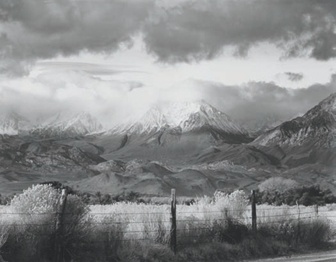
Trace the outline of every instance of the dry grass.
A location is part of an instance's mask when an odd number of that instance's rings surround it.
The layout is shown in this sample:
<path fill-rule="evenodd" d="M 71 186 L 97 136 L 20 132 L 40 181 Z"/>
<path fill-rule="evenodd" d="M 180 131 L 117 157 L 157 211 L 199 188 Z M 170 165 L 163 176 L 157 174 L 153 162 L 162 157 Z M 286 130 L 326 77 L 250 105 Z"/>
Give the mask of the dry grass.
<path fill-rule="evenodd" d="M 201 198 L 191 205 L 177 205 L 177 223 L 179 227 L 184 227 L 187 223 L 204 227 L 204 224 L 210 225 L 222 221 L 225 216 L 248 226 L 251 226 L 251 208 L 245 200 L 243 193 L 237 193 L 230 197 L 223 194 L 214 198 L 208 197 Z M 90 207 L 90 213 L 94 221 L 98 221 L 105 217 L 111 216 L 115 216 L 128 223 L 126 230 L 131 237 L 131 232 L 140 231 L 153 231 L 158 230 L 158 227 L 168 232 L 170 228 L 170 204 L 159 205 L 130 203 L 121 203 L 110 205 L 95 205 Z M 314 206 L 284 206 L 259 205 L 257 208 L 257 220 L 259 226 L 274 224 L 282 224 L 295 221 L 310 222 L 319 218 L 328 220 L 331 225 L 336 225 L 336 205 L 331 205 L 320 207 L 317 214 Z M 143 237 L 143 234 L 134 234 L 133 237 Z"/>
<path fill-rule="evenodd" d="M 170 204 L 157 205 L 138 203 L 118 203 L 111 205 L 98 205 L 90 206 L 89 213 L 80 222 L 82 235 L 74 235 L 73 241 L 81 244 L 75 247 L 72 257 L 76 261 L 182 261 L 186 258 L 198 257 L 214 257 L 213 262 L 220 258 L 231 259 L 243 257 L 257 257 L 267 255 L 284 254 L 297 245 L 315 246 L 327 240 L 330 235 L 330 225 L 336 225 L 336 205 L 321 206 L 317 215 L 314 207 L 297 207 L 261 205 L 257 207 L 258 227 L 258 235 L 253 235 L 250 230 L 251 224 L 251 209 L 243 193 L 237 191 L 233 195 L 217 194 L 214 198 L 207 197 L 201 198 L 191 205 L 177 205 L 177 220 L 178 256 L 174 258 L 168 247 L 170 231 Z M 8 226 L 0 229 L 0 244 L 7 241 L 7 250 L 9 244 L 17 243 L 21 238 L 30 239 L 25 247 L 13 246 L 12 251 L 20 248 L 36 261 L 42 245 L 49 241 L 54 229 L 53 218 L 48 214 L 31 215 L 17 214 L 11 206 L 0 206 L 0 224 Z M 40 226 L 48 220 L 50 225 Z"/>

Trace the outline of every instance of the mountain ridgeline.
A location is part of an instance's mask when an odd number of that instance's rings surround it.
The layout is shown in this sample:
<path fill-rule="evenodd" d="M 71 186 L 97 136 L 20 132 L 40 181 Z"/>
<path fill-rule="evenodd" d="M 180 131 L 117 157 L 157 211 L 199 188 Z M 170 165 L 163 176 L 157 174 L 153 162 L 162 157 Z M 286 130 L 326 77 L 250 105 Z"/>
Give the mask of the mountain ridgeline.
<path fill-rule="evenodd" d="M 111 129 L 105 129 L 95 117 L 85 112 L 77 114 L 60 114 L 50 117 L 32 121 L 13 112 L 0 116 L 0 173 L 1 189 L 5 192 L 17 192 L 33 183 L 56 180 L 74 187 L 81 191 L 94 192 L 99 191 L 112 194 L 134 191 L 142 194 L 159 195 L 169 194 L 170 188 L 177 188 L 181 195 L 193 196 L 213 193 L 214 191 L 240 188 L 251 189 L 267 178 L 274 176 L 290 177 L 305 185 L 317 183 L 336 192 L 335 168 L 336 126 L 336 94 L 332 94 L 302 116 L 283 123 L 255 137 L 227 115 L 204 101 L 164 103 L 154 105 L 145 112 L 137 114 Z"/>
<path fill-rule="evenodd" d="M 302 116 L 285 122 L 263 134 L 256 139 L 254 143 L 262 145 L 272 145 L 276 144 L 287 145 L 301 145 L 307 142 L 316 141 L 318 140 L 320 145 L 329 148 L 334 146 L 334 137 L 336 130 L 336 94 L 332 94 Z"/>
<path fill-rule="evenodd" d="M 135 119 L 128 120 L 124 123 L 106 132 L 96 139 L 95 143 L 105 148 L 104 157 L 107 159 L 125 159 L 130 160 L 135 158 L 144 159 L 157 160 L 165 162 L 190 162 L 193 157 L 201 151 L 205 150 L 211 147 L 220 145 L 224 143 L 233 144 L 239 144 L 251 142 L 253 139 L 249 136 L 248 132 L 224 113 L 211 106 L 203 101 L 200 102 L 176 103 L 165 104 L 161 106 L 154 106 L 142 115 Z"/>

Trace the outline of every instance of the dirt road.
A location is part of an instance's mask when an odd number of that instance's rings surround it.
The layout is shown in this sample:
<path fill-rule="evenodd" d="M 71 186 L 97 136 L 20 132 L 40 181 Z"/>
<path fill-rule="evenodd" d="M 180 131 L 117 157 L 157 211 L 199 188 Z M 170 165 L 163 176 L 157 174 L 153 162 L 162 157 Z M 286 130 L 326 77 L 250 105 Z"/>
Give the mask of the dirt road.
<path fill-rule="evenodd" d="M 248 261 L 251 262 L 300 262 L 336 262 L 336 250 L 332 250 L 332 251 L 321 252 L 310 254 L 300 255 L 296 255 L 278 258 L 263 259 Z"/>

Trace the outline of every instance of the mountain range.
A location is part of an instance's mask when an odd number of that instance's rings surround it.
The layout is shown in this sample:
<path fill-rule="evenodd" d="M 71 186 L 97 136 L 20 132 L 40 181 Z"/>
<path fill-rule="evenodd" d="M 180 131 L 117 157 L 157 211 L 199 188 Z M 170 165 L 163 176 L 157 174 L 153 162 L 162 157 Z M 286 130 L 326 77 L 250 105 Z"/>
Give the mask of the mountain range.
<path fill-rule="evenodd" d="M 224 113 L 218 110 L 203 100 L 195 102 L 175 102 L 165 103 L 151 107 L 145 114 L 138 116 L 138 118 L 129 119 L 122 124 L 112 130 L 116 133 L 137 133 L 139 134 L 155 132 L 164 129 L 174 129 L 182 133 L 197 131 L 205 127 L 210 128 L 220 133 L 228 133 L 240 135 L 247 135 L 247 131 L 245 130 L 239 125 L 232 120 Z"/>
<path fill-rule="evenodd" d="M 17 192 L 33 183 L 55 180 L 68 184 L 79 190 L 91 192 L 99 191 L 114 194 L 132 191 L 152 195 L 162 195 L 169 194 L 170 188 L 174 187 L 180 195 L 194 196 L 213 193 L 216 189 L 251 189 L 267 178 L 274 176 L 281 176 L 294 179 L 303 184 L 317 183 L 336 192 L 335 166 L 336 126 L 336 94 L 332 94 L 305 114 L 260 132 L 246 130 L 229 116 L 202 100 L 193 102 L 164 102 L 154 105 L 145 112 L 136 114 L 110 129 L 105 129 L 94 116 L 86 112 L 71 114 L 64 113 L 33 121 L 13 112 L 0 116 L 0 189 L 6 193 Z"/>
<path fill-rule="evenodd" d="M 24 117 L 14 112 L 7 112 L 9 113 L 4 113 L 0 114 L 0 134 L 16 135 L 21 131 L 30 129 L 30 121 L 28 120 Z"/>
<path fill-rule="evenodd" d="M 61 113 L 47 117 L 39 118 L 32 121 L 25 117 L 15 112 L 11 112 L 0 115 L 0 134 L 5 135 L 18 135 L 24 133 L 28 133 L 37 135 L 41 137 L 57 137 L 61 136 L 68 137 L 79 136 L 102 131 L 103 127 L 96 118 L 87 112 L 80 112 L 75 114 Z"/>

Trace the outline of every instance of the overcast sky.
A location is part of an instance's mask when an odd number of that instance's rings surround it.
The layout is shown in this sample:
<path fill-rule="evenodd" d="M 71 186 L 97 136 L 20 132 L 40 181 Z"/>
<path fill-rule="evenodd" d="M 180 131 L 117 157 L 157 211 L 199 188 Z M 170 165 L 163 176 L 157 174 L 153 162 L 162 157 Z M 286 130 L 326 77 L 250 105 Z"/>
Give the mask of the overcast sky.
<path fill-rule="evenodd" d="M 233 117 L 246 120 L 259 118 L 271 115 L 284 119 L 303 113 L 322 99 L 335 91 L 336 55 L 336 1 L 330 0 L 131 0 L 0 0 L 0 111 L 14 110 L 31 116 L 59 111 L 90 111 L 106 123 L 116 122 L 137 110 L 144 110 L 152 104 L 162 100 L 188 100 L 205 99 Z"/>

